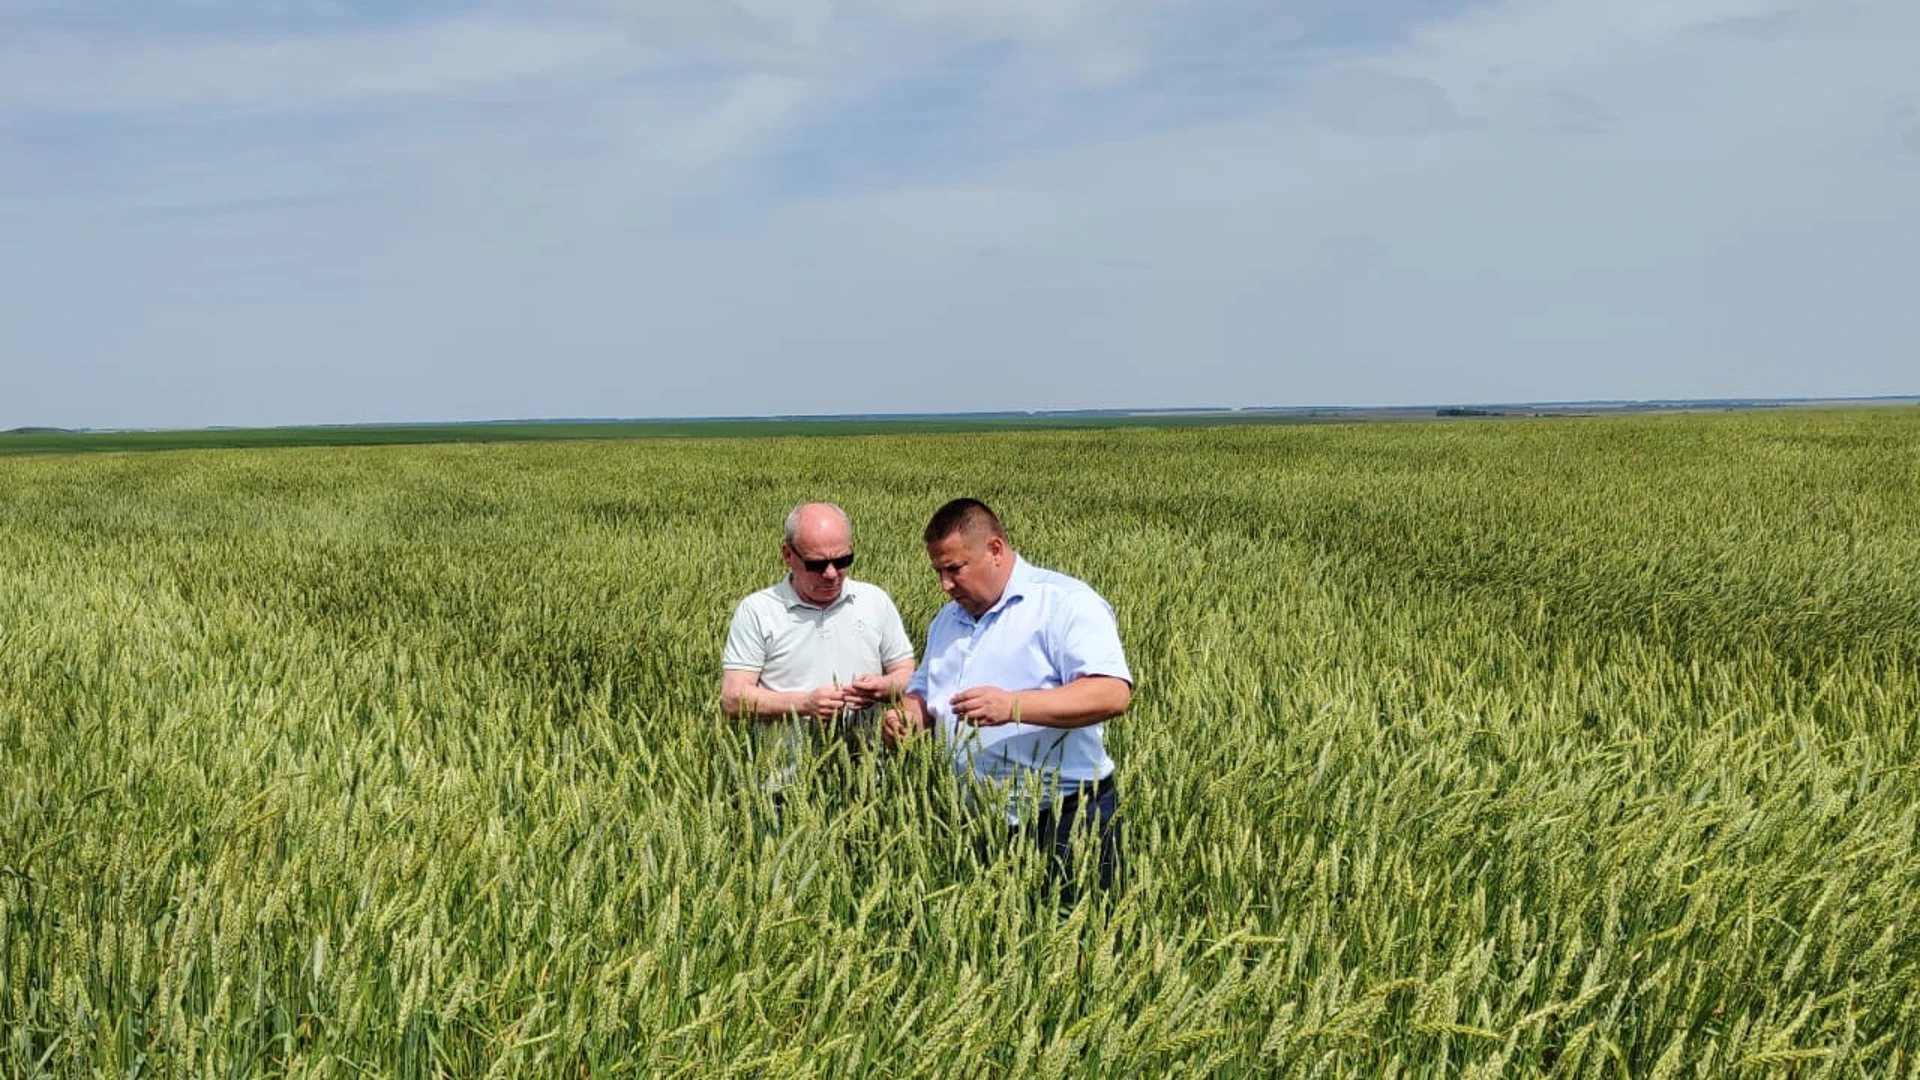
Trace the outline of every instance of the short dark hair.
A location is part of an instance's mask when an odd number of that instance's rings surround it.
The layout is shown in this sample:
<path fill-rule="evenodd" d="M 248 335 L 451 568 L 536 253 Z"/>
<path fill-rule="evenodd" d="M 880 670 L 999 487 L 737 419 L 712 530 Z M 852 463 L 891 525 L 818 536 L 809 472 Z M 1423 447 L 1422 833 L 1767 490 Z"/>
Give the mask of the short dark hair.
<path fill-rule="evenodd" d="M 947 502 L 935 512 L 924 531 L 923 539 L 926 544 L 937 543 L 957 533 L 965 533 L 971 538 L 999 537 L 1005 540 L 1005 532 L 999 519 L 985 503 L 973 498 L 960 498 Z"/>

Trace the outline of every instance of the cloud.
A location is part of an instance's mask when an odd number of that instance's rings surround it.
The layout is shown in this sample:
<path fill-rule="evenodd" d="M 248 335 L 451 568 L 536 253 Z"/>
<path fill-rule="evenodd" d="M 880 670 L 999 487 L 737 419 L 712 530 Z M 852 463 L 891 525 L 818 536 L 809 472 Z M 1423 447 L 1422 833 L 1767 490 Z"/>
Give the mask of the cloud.
<path fill-rule="evenodd" d="M 1789 8 L 1749 14 L 1741 14 L 1709 19 L 1698 25 L 1697 32 L 1711 36 L 1723 36 L 1737 40 L 1756 41 L 1774 41 L 1786 38 L 1803 25 L 1800 13 Z"/>
<path fill-rule="evenodd" d="M 1305 109 L 1318 122 L 1335 131 L 1354 135 L 1394 137 L 1429 135 L 1459 130 L 1469 125 L 1455 109 L 1445 89 L 1430 80 L 1359 68 L 1324 71 L 1306 82 L 1302 96 Z"/>
<path fill-rule="evenodd" d="M 1570 90 L 1543 90 L 1530 98 L 1523 97 L 1513 102 L 1513 107 L 1523 114 L 1530 110 L 1534 113 L 1532 127 L 1545 133 L 1568 135 L 1591 135 L 1601 133 L 1617 122 L 1611 110 L 1586 94 Z"/>
<path fill-rule="evenodd" d="M 798 9 L 764 15 L 731 0 L 563 0 L 563 9 L 608 19 L 662 66 L 713 65 L 764 74 L 819 75 L 829 71 L 835 57 L 819 34 L 819 28 Z"/>
<path fill-rule="evenodd" d="M 1913 153 L 1920 154 L 1920 106 L 1904 101 L 1895 104 L 1890 110 L 1890 125 L 1901 148 Z"/>
<path fill-rule="evenodd" d="M 534 18 L 475 15 L 397 28 L 295 35 L 190 37 L 185 39 L 89 38 L 64 33 L 17 36 L 0 45 L 0 110 L 47 114 L 147 116 L 185 111 L 220 115 L 298 112 L 477 93 L 534 79 L 618 75 L 638 67 L 630 42 L 604 26 Z"/>

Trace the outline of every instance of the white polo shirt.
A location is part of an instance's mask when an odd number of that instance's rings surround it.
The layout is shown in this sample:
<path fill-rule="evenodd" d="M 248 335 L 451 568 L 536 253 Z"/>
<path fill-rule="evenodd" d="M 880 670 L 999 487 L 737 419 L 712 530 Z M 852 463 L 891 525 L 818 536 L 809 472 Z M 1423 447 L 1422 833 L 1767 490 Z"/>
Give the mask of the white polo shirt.
<path fill-rule="evenodd" d="M 1013 787 L 1009 818 L 1017 821 L 1016 811 L 1024 785 L 1040 783 L 1043 794 L 1056 786 L 1100 781 L 1115 769 L 1104 745 L 1104 722 L 1070 730 L 1016 723 L 974 729 L 953 717 L 950 699 L 961 690 L 984 685 L 1014 691 L 1054 689 L 1082 676 L 1110 676 L 1133 682 L 1111 606 L 1087 584 L 1069 576 L 1036 567 L 1017 557 L 1001 599 L 976 620 L 955 602 L 942 607 L 930 624 L 925 656 L 913 676 L 908 690 L 921 695 L 951 751 L 956 772 Z"/>
<path fill-rule="evenodd" d="M 803 691 L 834 684 L 845 685 L 861 675 L 881 675 L 888 666 L 913 658 L 913 649 L 891 597 L 877 585 L 849 579 L 833 604 L 823 610 L 801 599 L 787 578 L 744 598 L 734 611 L 722 657 L 723 669 L 758 671 L 760 685 L 777 692 Z M 834 727 L 811 719 L 798 719 L 792 722 L 755 722 L 755 735 L 770 786 L 776 789 L 792 781 L 801 754 L 824 745 Z M 859 731 L 875 727 L 878 709 L 868 709 L 845 725 Z"/>

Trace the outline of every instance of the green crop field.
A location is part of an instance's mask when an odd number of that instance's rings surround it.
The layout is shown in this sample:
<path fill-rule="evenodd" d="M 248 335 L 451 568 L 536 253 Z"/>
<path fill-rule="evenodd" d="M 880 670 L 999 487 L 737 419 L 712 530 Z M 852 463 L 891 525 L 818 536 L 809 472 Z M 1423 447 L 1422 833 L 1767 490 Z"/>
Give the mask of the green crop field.
<path fill-rule="evenodd" d="M 331 1076 L 1897 1076 L 1920 1069 L 1920 409 L 1492 422 L 171 451 L 0 457 L 0 1076 Z M 1131 876 L 1124 893 L 1062 909 L 1031 899 L 1038 866 L 1020 854 L 980 861 L 1005 826 L 961 801 L 927 742 L 851 775 L 825 761 L 776 833 L 740 782 L 747 739 L 717 715 L 718 652 L 733 602 L 776 578 L 779 521 L 795 501 L 831 498 L 854 515 L 860 576 L 889 588 L 917 638 L 941 599 L 917 536 L 934 507 L 962 493 L 991 501 L 1030 560 L 1086 578 L 1115 604 L 1139 684 L 1132 710 L 1108 729 L 1122 776 Z"/>

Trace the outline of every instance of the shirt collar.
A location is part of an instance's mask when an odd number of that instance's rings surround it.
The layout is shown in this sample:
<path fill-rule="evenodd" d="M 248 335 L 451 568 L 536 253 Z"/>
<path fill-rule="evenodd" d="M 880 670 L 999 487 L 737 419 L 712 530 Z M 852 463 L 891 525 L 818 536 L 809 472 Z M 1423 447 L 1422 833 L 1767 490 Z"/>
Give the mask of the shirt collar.
<path fill-rule="evenodd" d="M 1034 581 L 1035 576 L 1032 566 L 1016 553 L 1014 565 L 999 600 L 983 613 L 977 621 L 983 621 L 993 616 L 1017 600 L 1023 599 Z"/>
<path fill-rule="evenodd" d="M 854 593 L 851 587 L 853 583 L 850 579 L 844 583 L 840 594 L 833 603 L 824 608 L 815 605 L 801 597 L 793 587 L 790 575 L 781 579 L 774 587 L 775 595 L 788 610 L 799 608 L 816 611 L 831 610 L 850 600 Z"/>

